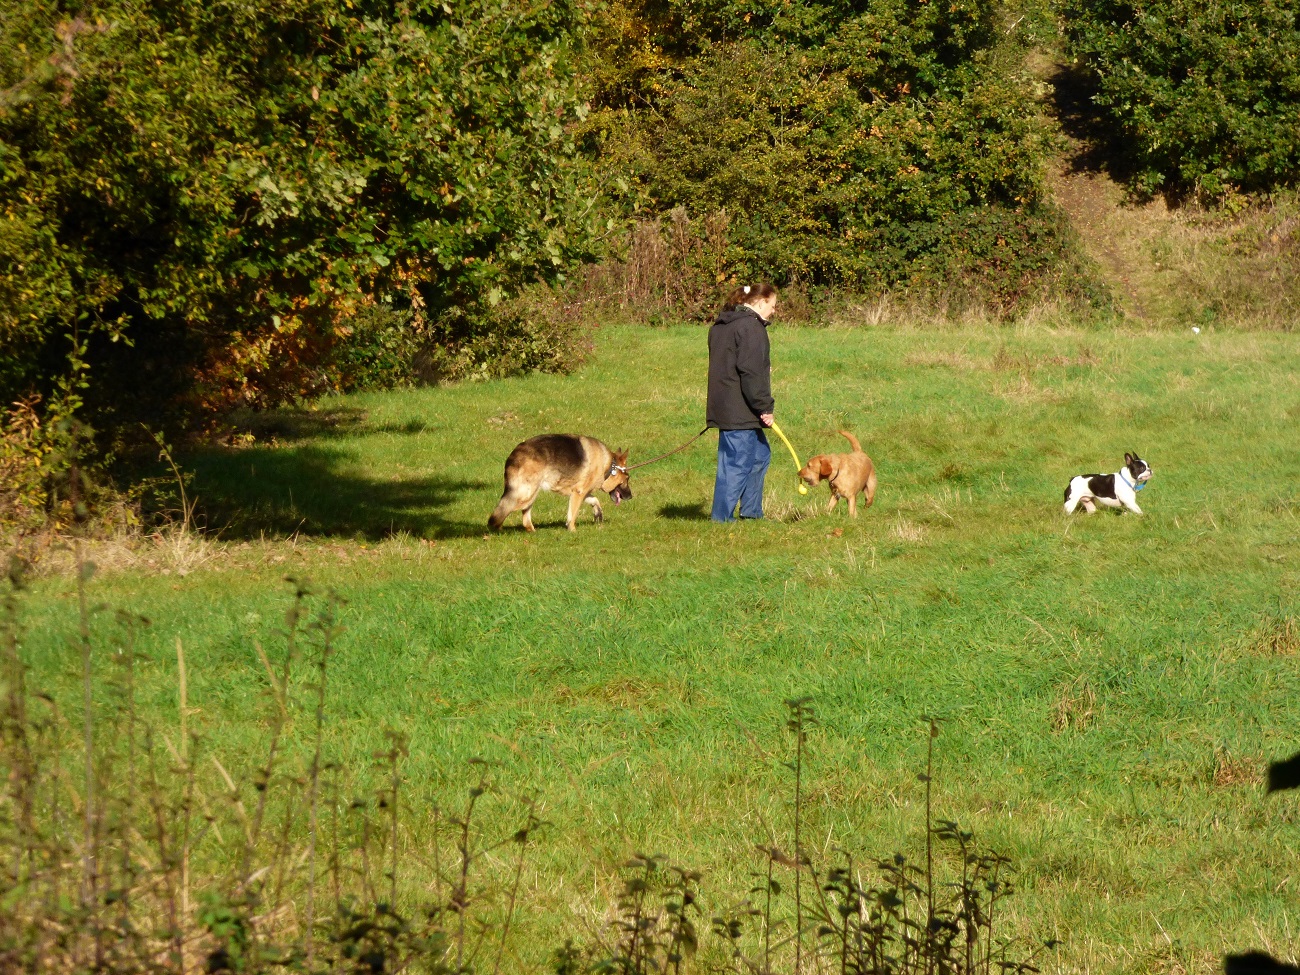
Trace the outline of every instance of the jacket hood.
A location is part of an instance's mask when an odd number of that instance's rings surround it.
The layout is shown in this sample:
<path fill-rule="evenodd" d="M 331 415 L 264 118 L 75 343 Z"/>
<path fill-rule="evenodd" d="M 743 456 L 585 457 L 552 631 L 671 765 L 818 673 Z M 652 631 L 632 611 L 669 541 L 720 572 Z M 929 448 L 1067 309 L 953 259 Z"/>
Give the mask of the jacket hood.
<path fill-rule="evenodd" d="M 759 316 L 753 309 L 745 306 L 741 306 L 730 310 L 724 310 L 719 312 L 716 318 L 716 323 L 721 324 L 729 324 L 747 318 L 752 318 L 765 325 L 766 321 Z"/>

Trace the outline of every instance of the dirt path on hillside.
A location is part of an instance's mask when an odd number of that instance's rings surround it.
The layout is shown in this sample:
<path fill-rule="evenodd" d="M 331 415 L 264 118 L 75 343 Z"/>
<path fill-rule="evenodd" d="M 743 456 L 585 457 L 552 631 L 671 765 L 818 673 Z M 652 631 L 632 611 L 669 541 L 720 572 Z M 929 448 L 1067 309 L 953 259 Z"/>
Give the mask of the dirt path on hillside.
<path fill-rule="evenodd" d="M 1151 318 L 1135 280 L 1140 264 L 1123 244 L 1123 232 L 1117 225 L 1124 222 L 1123 190 L 1105 173 L 1077 171 L 1067 158 L 1048 178 L 1049 191 L 1056 202 L 1066 211 L 1088 255 L 1098 264 L 1124 310 L 1130 316 L 1145 321 Z"/>
<path fill-rule="evenodd" d="M 1055 119 L 1067 148 L 1048 174 L 1048 189 L 1053 199 L 1067 212 L 1087 254 L 1095 261 L 1125 315 L 1147 324 L 1164 317 L 1168 310 L 1162 297 L 1178 275 L 1157 259 L 1162 237 L 1175 229 L 1179 221 L 1162 199 L 1139 203 L 1131 199 L 1122 184 L 1112 176 L 1118 161 L 1106 155 L 1107 131 L 1088 98 L 1087 88 L 1080 76 L 1063 63 L 1040 55 L 1030 66 L 1049 89 L 1043 104 L 1049 116 Z"/>
<path fill-rule="evenodd" d="M 1202 208 L 1193 201 L 1135 200 L 1129 190 L 1130 165 L 1117 145 L 1113 125 L 1091 104 L 1089 82 L 1052 52 L 1039 51 L 1026 64 L 1041 85 L 1043 110 L 1057 125 L 1066 148 L 1047 175 L 1047 191 L 1068 216 L 1085 251 L 1112 292 L 1119 309 L 1134 322 L 1155 328 L 1210 329 L 1221 326 L 1294 332 L 1300 322 L 1300 195 L 1288 191 L 1222 208 Z"/>

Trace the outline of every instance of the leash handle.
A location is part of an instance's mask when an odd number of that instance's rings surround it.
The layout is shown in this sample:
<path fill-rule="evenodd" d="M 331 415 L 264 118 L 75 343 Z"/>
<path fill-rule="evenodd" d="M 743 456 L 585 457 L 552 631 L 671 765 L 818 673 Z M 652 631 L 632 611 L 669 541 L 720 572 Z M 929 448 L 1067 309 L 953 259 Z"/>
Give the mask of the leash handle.
<path fill-rule="evenodd" d="M 683 450 L 692 444 L 706 433 L 709 429 L 707 425 L 699 433 L 677 448 L 650 460 L 626 467 L 627 472 L 656 463 Z"/>

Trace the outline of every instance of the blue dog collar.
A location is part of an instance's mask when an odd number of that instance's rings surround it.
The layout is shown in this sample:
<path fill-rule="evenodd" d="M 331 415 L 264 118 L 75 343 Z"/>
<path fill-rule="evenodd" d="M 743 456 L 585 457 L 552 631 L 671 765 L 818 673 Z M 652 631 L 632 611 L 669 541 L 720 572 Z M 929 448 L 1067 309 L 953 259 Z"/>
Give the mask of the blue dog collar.
<path fill-rule="evenodd" d="M 1127 471 L 1123 469 L 1120 473 L 1123 480 L 1135 493 L 1142 490 L 1147 486 L 1147 482 L 1136 483 L 1130 482 L 1127 476 Z"/>

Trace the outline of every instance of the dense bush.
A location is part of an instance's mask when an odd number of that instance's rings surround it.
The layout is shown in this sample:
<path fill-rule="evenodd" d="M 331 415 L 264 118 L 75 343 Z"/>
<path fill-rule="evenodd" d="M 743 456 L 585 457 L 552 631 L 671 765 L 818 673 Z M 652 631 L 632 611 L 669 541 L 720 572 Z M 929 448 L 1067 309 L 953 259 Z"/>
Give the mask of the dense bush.
<path fill-rule="evenodd" d="M 1091 73 L 1096 89 L 1092 99 L 1122 138 L 1121 152 L 1140 191 L 1192 192 L 1216 197 L 1234 189 L 1255 190 L 1293 183 L 1300 174 L 1300 23 L 1300 8 L 1291 0 L 1258 0 L 1248 3 L 1220 0 L 1066 0 L 1065 17 L 1072 51 Z"/>
<path fill-rule="evenodd" d="M 177 418 L 179 408 L 269 403 L 343 384 L 354 312 L 380 307 L 418 321 L 445 342 L 471 344 L 492 322 L 491 310 L 530 280 L 553 280 L 588 251 L 599 208 L 589 171 L 566 131 L 583 113 L 571 55 L 587 16 L 578 0 L 521 7 L 506 0 L 471 0 L 453 5 L 423 0 L 103 1 L 86 7 L 21 0 L 0 2 L 0 397 L 40 394 L 50 409 L 83 410 L 99 427 L 122 429 L 135 419 Z"/>
<path fill-rule="evenodd" d="M 650 198 L 652 212 L 683 206 L 694 216 L 728 210 L 728 271 L 864 289 L 976 287 L 993 300 L 1010 305 L 1031 294 L 1071 251 L 1042 195 L 1040 167 L 1049 143 L 1021 65 L 1024 53 L 1017 32 L 999 24 L 999 6 L 992 0 L 917 3 L 910 0 L 848 0 L 838 3 L 654 3 L 633 0 L 613 5 L 603 25 L 596 78 L 600 109 L 589 118 L 589 132 L 609 156 L 623 161 Z"/>

